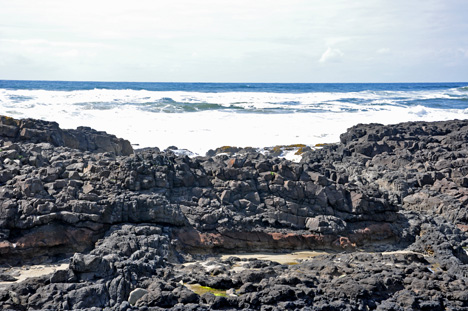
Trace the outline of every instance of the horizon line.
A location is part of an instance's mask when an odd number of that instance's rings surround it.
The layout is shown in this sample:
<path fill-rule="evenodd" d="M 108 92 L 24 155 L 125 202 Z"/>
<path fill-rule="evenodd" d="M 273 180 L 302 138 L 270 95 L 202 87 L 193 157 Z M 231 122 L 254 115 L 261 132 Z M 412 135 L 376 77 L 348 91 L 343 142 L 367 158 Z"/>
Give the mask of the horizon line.
<path fill-rule="evenodd" d="M 451 83 L 468 83 L 468 81 L 425 81 L 414 81 L 410 82 L 406 81 L 402 82 L 253 82 L 249 81 L 235 82 L 231 82 L 193 81 L 192 82 L 188 81 L 130 81 L 120 80 L 122 81 L 114 80 L 109 81 L 107 80 L 67 80 L 45 79 L 33 80 L 35 79 L 0 79 L 0 81 L 6 81 L 29 82 L 35 81 L 40 82 L 80 82 L 103 83 L 157 83 L 178 84 L 176 83 L 185 84 L 251 84 L 422 84 Z"/>

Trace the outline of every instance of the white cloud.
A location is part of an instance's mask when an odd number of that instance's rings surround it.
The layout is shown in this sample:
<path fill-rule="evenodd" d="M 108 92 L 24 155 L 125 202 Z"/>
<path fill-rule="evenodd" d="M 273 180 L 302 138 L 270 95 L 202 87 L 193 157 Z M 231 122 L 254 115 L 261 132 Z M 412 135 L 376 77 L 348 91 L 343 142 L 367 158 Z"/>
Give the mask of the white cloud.
<path fill-rule="evenodd" d="M 460 54 L 464 57 L 467 57 L 468 59 L 468 49 L 460 48 L 457 50 L 458 54 Z"/>
<path fill-rule="evenodd" d="M 326 51 L 324 52 L 319 60 L 320 63 L 333 62 L 340 62 L 342 59 L 344 55 L 344 54 L 340 49 L 328 47 Z"/>
<path fill-rule="evenodd" d="M 381 48 L 377 50 L 377 53 L 380 54 L 386 54 L 390 53 L 390 49 L 388 48 Z"/>
<path fill-rule="evenodd" d="M 7 44 L 19 45 L 26 46 L 30 46 L 55 47 L 78 48 L 92 48 L 103 47 L 108 46 L 102 43 L 92 42 L 83 42 L 75 41 L 77 42 L 63 41 L 56 41 L 40 39 L 0 39 L 0 42 Z"/>
<path fill-rule="evenodd" d="M 465 13 L 468 9 L 468 1 L 428 0 L 421 11 L 421 3 L 404 0 L 386 1 L 364 0 L 358 1 L 252 0 L 177 0 L 100 1 L 92 0 L 73 1 L 53 0 L 34 1 L 26 0 L 0 0 L 0 70 L 0 78 L 80 79 L 96 80 L 187 81 L 315 82 L 330 81 L 381 81 L 424 80 L 428 75 L 417 67 L 428 68 L 438 80 L 454 79 L 442 66 L 450 57 L 455 65 L 449 67 L 459 80 L 467 80 L 468 26 Z M 7 55 L 20 55 L 30 61 L 21 63 L 24 70 L 20 73 Z M 51 68 L 60 68 L 62 76 L 52 76 Z M 174 64 L 181 65 L 171 76 Z M 340 66 L 323 66 L 339 62 Z M 439 54 L 442 46 L 448 51 Z"/>
<path fill-rule="evenodd" d="M 353 39 L 350 37 L 330 37 L 325 40 L 327 46 L 334 46 L 338 44 L 349 42 L 349 41 Z"/>
<path fill-rule="evenodd" d="M 79 51 L 75 49 L 70 49 L 72 50 L 67 50 L 63 52 L 57 53 L 58 56 L 65 58 L 75 58 L 81 55 Z"/>

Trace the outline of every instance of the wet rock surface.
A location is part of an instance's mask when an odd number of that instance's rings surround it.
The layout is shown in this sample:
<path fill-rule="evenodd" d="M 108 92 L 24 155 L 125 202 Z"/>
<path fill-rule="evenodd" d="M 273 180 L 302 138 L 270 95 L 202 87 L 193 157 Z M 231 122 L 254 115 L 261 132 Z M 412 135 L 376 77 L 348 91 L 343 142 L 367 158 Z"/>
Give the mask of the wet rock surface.
<path fill-rule="evenodd" d="M 92 310 L 96 308 L 113 310 L 468 310 L 467 276 L 468 216 L 468 121 L 418 122 L 386 126 L 375 124 L 354 126 L 341 136 L 341 143 L 314 150 L 305 150 L 301 163 L 261 154 L 250 148 L 232 150 L 231 154 L 221 148 L 210 152 L 209 156 L 192 158 L 153 148 L 133 151 L 129 142 L 91 129 L 61 130 L 56 123 L 0 117 L 0 305 L 4 310 Z M 234 256 L 223 260 L 219 255 L 224 253 L 263 252 L 286 252 L 295 250 L 324 250 L 332 253 L 285 264 L 265 260 L 243 259 Z M 18 282 L 10 267 L 59 262 L 69 261 L 68 268 Z"/>

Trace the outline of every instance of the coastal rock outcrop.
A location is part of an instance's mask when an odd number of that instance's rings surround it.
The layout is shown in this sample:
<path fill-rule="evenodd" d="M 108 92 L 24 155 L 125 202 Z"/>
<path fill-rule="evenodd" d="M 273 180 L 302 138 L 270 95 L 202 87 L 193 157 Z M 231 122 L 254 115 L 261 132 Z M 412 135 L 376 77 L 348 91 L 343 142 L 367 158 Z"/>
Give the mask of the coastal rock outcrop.
<path fill-rule="evenodd" d="M 0 116 L 0 265 L 0 305 L 3 309 L 24 310 L 67 310 L 101 308 L 112 310 L 159 310 L 166 307 L 175 310 L 261 309 L 266 310 L 386 310 L 417 309 L 421 310 L 468 309 L 467 282 L 468 218 L 466 208 L 468 200 L 468 121 L 420 122 L 384 126 L 379 124 L 357 125 L 342 135 L 340 143 L 305 152 L 300 163 L 259 153 L 252 149 L 236 149 L 236 154 L 228 155 L 220 148 L 208 156 L 191 158 L 155 148 L 134 150 L 127 141 L 87 128 L 61 130 L 56 123 L 28 119 L 23 121 Z M 234 256 L 244 252 L 283 252 L 303 250 L 326 250 L 329 254 L 287 264 L 261 260 L 245 260 Z M 69 261 L 68 269 L 18 282 L 10 267 L 58 262 Z M 234 254 L 229 260 L 221 260 L 219 254 Z M 204 288 L 204 294 L 194 288 Z"/>
<path fill-rule="evenodd" d="M 88 127 L 79 127 L 75 129 L 64 130 L 59 127 L 58 123 L 39 120 L 27 119 L 18 120 L 5 116 L 0 116 L 0 137 L 5 141 L 13 143 L 17 142 L 26 143 L 24 142 L 37 143 L 49 143 L 56 147 L 63 146 L 84 151 L 105 152 L 111 152 L 117 155 L 129 155 L 133 153 L 133 149 L 131 145 L 128 141 L 106 133 L 101 131 L 97 131 Z"/>

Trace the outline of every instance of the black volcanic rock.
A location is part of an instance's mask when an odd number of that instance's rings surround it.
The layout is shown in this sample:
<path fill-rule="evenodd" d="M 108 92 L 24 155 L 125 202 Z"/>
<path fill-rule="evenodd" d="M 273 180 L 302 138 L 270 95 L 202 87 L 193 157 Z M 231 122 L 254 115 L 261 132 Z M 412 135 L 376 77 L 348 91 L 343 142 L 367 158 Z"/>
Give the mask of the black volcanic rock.
<path fill-rule="evenodd" d="M 18 120 L 4 116 L 0 116 L 0 135 L 4 141 L 13 142 L 11 143 L 19 142 L 23 143 L 27 142 L 34 143 L 49 143 L 56 147 L 63 146 L 84 151 L 101 152 L 112 152 L 118 155 L 129 155 L 133 153 L 133 149 L 128 141 L 106 133 L 97 131 L 87 127 L 79 127 L 73 130 L 62 130 L 56 122 L 51 122 L 39 120 L 28 119 Z"/>
<path fill-rule="evenodd" d="M 468 310 L 467 282 L 468 204 L 468 121 L 414 122 L 386 126 L 377 124 L 357 125 L 342 135 L 340 143 L 304 153 L 302 161 L 297 163 L 243 149 L 229 149 L 230 154 L 191 158 L 153 148 L 133 151 L 128 141 L 87 128 L 61 130 L 56 123 L 28 119 L 23 121 L 0 116 L 0 264 L 0 306 L 6 310 L 67 310 L 100 308 L 107 310 L 218 310 L 254 309 L 271 310 Z M 215 255 L 222 253 L 294 251 L 299 249 L 328 250 L 333 253 L 287 264 L 258 260 L 249 261 L 234 257 L 223 261 Z M 54 262 L 69 258 L 69 267 L 51 274 L 18 282 L 10 267 Z M 192 284 L 204 289 L 205 293 L 194 294 Z M 188 261 L 199 261 L 191 265 L 182 265 Z"/>

